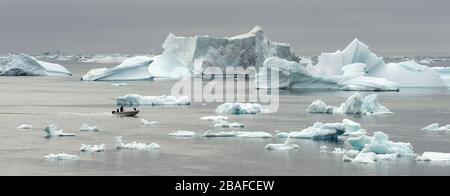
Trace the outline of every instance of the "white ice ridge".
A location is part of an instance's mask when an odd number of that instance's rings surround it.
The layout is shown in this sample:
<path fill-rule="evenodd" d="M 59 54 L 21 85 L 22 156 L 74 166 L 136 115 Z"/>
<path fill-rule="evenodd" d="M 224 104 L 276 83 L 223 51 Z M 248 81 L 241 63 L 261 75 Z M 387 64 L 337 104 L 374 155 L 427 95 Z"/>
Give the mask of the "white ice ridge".
<path fill-rule="evenodd" d="M 159 122 L 155 121 L 148 121 L 145 119 L 141 119 L 140 122 L 142 125 L 152 125 L 161 124 Z"/>
<path fill-rule="evenodd" d="M 91 131 L 95 132 L 99 131 L 98 127 L 96 126 L 89 126 L 88 124 L 84 123 L 83 123 L 80 128 L 80 131 Z"/>
<path fill-rule="evenodd" d="M 178 96 L 180 97 L 161 95 L 163 96 L 143 96 L 136 94 L 126 94 L 128 95 L 117 97 L 116 99 L 117 105 L 126 106 L 141 106 L 139 105 L 148 106 L 169 105 L 190 105 L 191 103 L 191 99 L 187 96 Z"/>
<path fill-rule="evenodd" d="M 182 137 L 193 137 L 196 133 L 192 131 L 189 131 L 179 130 L 175 132 L 169 134 L 169 136 Z"/>
<path fill-rule="evenodd" d="M 266 150 L 271 150 L 286 151 L 290 150 L 299 149 L 299 146 L 297 144 L 293 143 L 291 139 L 289 138 L 287 138 L 285 142 L 286 143 L 278 144 L 267 144 L 265 147 Z"/>
<path fill-rule="evenodd" d="M 248 33 L 228 38 L 222 38 L 209 36 L 179 37 L 171 33 L 167 37 L 162 46 L 165 49 L 164 53 L 169 53 L 175 57 L 183 66 L 188 68 L 195 75 L 201 74 L 200 68 L 217 67 L 223 70 L 223 69 L 228 67 L 235 68 L 261 67 L 266 58 L 275 56 L 284 59 L 291 59 L 294 55 L 288 44 L 279 43 L 273 42 L 267 38 L 262 28 L 257 26 L 255 27 Z"/>
<path fill-rule="evenodd" d="M 16 128 L 19 129 L 33 129 L 33 126 L 28 124 L 23 124 L 21 125 L 20 125 Z"/>
<path fill-rule="evenodd" d="M 78 160 L 79 158 L 78 156 L 64 153 L 60 153 L 56 154 L 50 154 L 45 156 L 45 159 L 52 160 L 59 160 L 57 161 L 64 160 Z"/>
<path fill-rule="evenodd" d="M 46 138 L 47 136 L 48 138 L 52 137 L 57 136 L 63 137 L 61 136 L 75 136 L 75 134 L 73 133 L 64 133 L 62 129 L 60 129 L 53 124 L 51 124 L 44 128 L 44 130 L 47 134 Z"/>
<path fill-rule="evenodd" d="M 224 116 L 206 116 L 199 118 L 202 120 L 217 122 L 222 121 L 227 121 L 228 119 L 228 117 Z"/>
<path fill-rule="evenodd" d="M 210 131 L 206 131 L 203 135 L 203 137 L 231 137 L 250 138 L 270 138 L 273 136 L 269 133 L 260 131 L 253 132 L 249 131 L 216 131 L 208 130 Z"/>
<path fill-rule="evenodd" d="M 317 122 L 312 126 L 297 132 L 280 132 L 276 134 L 276 138 L 288 138 L 286 137 L 297 139 L 303 139 L 324 140 L 337 140 L 340 135 L 347 136 L 352 136 L 365 135 L 367 130 L 361 129 L 360 124 L 347 119 L 343 119 L 342 123 L 327 123 Z"/>
<path fill-rule="evenodd" d="M 424 152 L 422 155 L 417 157 L 416 160 L 419 161 L 443 161 L 447 162 L 450 161 L 450 153 L 432 152 Z"/>
<path fill-rule="evenodd" d="M 99 80 L 109 81 L 124 80 L 143 80 L 152 79 L 152 77 L 148 70 L 149 65 L 154 61 L 151 57 L 141 56 L 137 56 L 135 57 L 129 58 L 125 60 L 117 66 L 113 68 L 100 68 L 91 70 L 80 79 L 85 80 L 95 81 Z"/>
<path fill-rule="evenodd" d="M 307 112 L 312 113 L 327 113 L 331 114 L 335 113 L 340 114 L 347 114 L 370 115 L 375 115 L 392 114 L 392 112 L 387 108 L 379 103 L 378 99 L 378 95 L 376 94 L 369 95 L 363 98 L 360 93 L 356 93 L 351 96 L 343 103 L 342 103 L 340 107 L 326 105 L 323 101 L 319 100 L 313 101 L 311 105 L 307 108 Z"/>
<path fill-rule="evenodd" d="M 61 65 L 37 60 L 30 56 L 25 54 L 20 54 L 16 55 L 10 55 L 5 58 L 0 60 L 0 76 L 71 76 L 72 74 L 65 68 Z"/>
<path fill-rule="evenodd" d="M 255 103 L 225 103 L 223 104 L 218 106 L 215 111 L 220 114 L 232 114 L 236 115 L 247 114 L 253 114 L 266 113 L 269 111 L 262 106 L 262 105 Z"/>
<path fill-rule="evenodd" d="M 139 143 L 135 141 L 131 143 L 124 143 L 121 136 L 117 136 L 119 137 L 116 137 L 116 148 L 119 149 L 139 150 L 145 150 L 149 151 L 156 150 L 160 149 L 161 147 L 159 144 L 155 143 L 148 144 L 144 143 Z"/>
<path fill-rule="evenodd" d="M 450 133 L 450 124 L 448 124 L 444 126 L 439 126 L 439 123 L 434 123 L 432 124 L 431 124 L 421 129 L 421 131 L 437 132 L 442 131 L 449 131 Z"/>
<path fill-rule="evenodd" d="M 85 152 L 101 152 L 105 151 L 105 144 L 97 145 L 89 145 L 81 144 L 81 146 L 80 151 Z"/>

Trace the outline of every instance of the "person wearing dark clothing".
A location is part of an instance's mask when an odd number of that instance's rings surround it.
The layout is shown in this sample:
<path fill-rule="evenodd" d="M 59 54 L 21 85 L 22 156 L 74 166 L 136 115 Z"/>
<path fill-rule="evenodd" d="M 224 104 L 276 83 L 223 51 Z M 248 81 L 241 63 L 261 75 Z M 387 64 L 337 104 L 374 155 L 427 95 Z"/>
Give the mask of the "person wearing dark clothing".
<path fill-rule="evenodd" d="M 122 105 L 120 108 L 120 112 L 124 112 L 124 109 Z"/>
<path fill-rule="evenodd" d="M 118 107 L 116 111 L 119 112 L 119 111 Z"/>
<path fill-rule="evenodd" d="M 135 109 L 134 107 L 134 111 L 137 111 L 136 107 Z"/>

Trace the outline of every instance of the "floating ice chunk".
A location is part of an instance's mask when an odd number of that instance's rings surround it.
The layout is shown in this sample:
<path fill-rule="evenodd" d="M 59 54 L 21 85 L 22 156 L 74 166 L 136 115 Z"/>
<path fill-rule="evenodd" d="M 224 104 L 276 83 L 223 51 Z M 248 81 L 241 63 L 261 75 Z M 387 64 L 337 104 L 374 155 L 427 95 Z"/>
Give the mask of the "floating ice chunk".
<path fill-rule="evenodd" d="M 224 116 L 205 116 L 200 118 L 201 120 L 214 121 L 212 122 L 227 121 L 228 119 L 228 117 Z"/>
<path fill-rule="evenodd" d="M 58 154 L 50 154 L 46 156 L 45 155 L 45 159 L 52 160 L 58 160 L 56 161 L 65 160 L 78 160 L 79 158 L 78 156 L 74 155 L 72 155 L 64 153 L 60 153 Z"/>
<path fill-rule="evenodd" d="M 232 137 L 251 138 L 270 138 L 273 136 L 269 133 L 265 132 L 257 132 L 239 131 L 215 131 L 209 130 L 204 133 L 203 137 Z"/>
<path fill-rule="evenodd" d="M 80 151 L 85 152 L 101 152 L 105 151 L 105 144 L 99 145 L 88 145 L 82 144 L 80 150 Z"/>
<path fill-rule="evenodd" d="M 432 124 L 431 124 L 421 129 L 421 131 L 437 132 L 442 131 L 450 131 L 450 124 L 440 127 L 439 124 L 440 123 L 434 123 Z"/>
<path fill-rule="evenodd" d="M 33 129 L 33 126 L 28 124 L 23 124 L 21 125 L 20 125 L 16 128 L 19 129 Z"/>
<path fill-rule="evenodd" d="M 245 125 L 237 122 L 230 122 L 222 120 L 223 121 L 219 121 L 213 126 L 216 127 L 221 127 L 226 128 L 230 127 L 235 128 L 241 128 L 245 127 Z"/>
<path fill-rule="evenodd" d="M 187 96 L 182 96 L 178 97 L 172 96 L 164 96 L 166 95 L 158 96 L 143 96 L 136 94 L 126 94 L 128 95 L 117 97 L 116 99 L 117 105 L 126 106 L 135 106 L 146 105 L 150 106 L 167 105 L 190 105 L 191 103 L 191 99 Z"/>
<path fill-rule="evenodd" d="M 323 153 L 327 153 L 327 151 L 328 147 L 326 146 L 320 146 L 320 152 Z"/>
<path fill-rule="evenodd" d="M 0 76 L 71 76 L 71 73 L 65 68 L 61 65 L 37 60 L 30 56 L 25 54 L 21 54 L 17 55 L 10 55 L 4 59 L 0 59 Z"/>
<path fill-rule="evenodd" d="M 352 121 L 348 119 L 345 119 L 341 122 L 343 123 L 345 128 L 345 133 L 344 131 L 343 136 L 348 136 L 353 135 L 351 136 L 358 135 L 363 135 L 367 134 L 366 130 L 362 129 L 360 124 Z"/>
<path fill-rule="evenodd" d="M 255 103 L 225 103 L 221 105 L 219 105 L 216 109 L 216 113 L 227 114 L 241 115 L 242 114 L 256 114 L 269 112 L 262 105 Z"/>
<path fill-rule="evenodd" d="M 377 154 L 392 154 L 396 153 L 399 156 L 414 156 L 413 148 L 410 143 L 397 142 L 393 142 L 389 140 L 388 135 L 382 132 L 375 132 L 373 136 L 362 136 L 355 138 L 351 138 L 347 139 L 347 140 L 353 148 L 353 149 L 362 151 L 363 152 L 373 152 Z"/>
<path fill-rule="evenodd" d="M 387 108 L 379 103 L 378 98 L 378 94 L 373 94 L 365 97 L 363 102 L 362 109 L 366 114 L 382 115 L 385 114 L 392 114 L 392 112 Z"/>
<path fill-rule="evenodd" d="M 340 108 L 336 109 L 334 112 L 334 113 L 353 114 L 364 114 L 364 112 L 362 107 L 364 100 L 360 93 L 356 93 L 351 96 L 343 103 L 341 104 Z"/>
<path fill-rule="evenodd" d="M 98 127 L 96 126 L 89 126 L 89 125 L 85 123 L 84 122 L 80 128 L 80 131 L 91 131 L 95 132 L 99 131 Z"/>
<path fill-rule="evenodd" d="M 299 147 L 298 145 L 293 143 L 290 138 L 287 138 L 285 142 L 286 143 L 280 144 L 267 144 L 265 147 L 266 150 L 274 150 L 285 151 L 290 150 L 299 149 Z"/>
<path fill-rule="evenodd" d="M 155 143 L 147 144 L 143 143 L 139 143 L 135 141 L 131 143 L 123 143 L 122 138 L 122 137 L 118 136 L 120 137 L 116 137 L 116 148 L 119 149 L 139 150 L 145 150 L 150 151 L 160 149 L 161 147 L 159 144 Z"/>
<path fill-rule="evenodd" d="M 84 80 L 97 81 L 102 80 L 106 81 L 125 80 L 148 80 L 154 77 L 149 73 L 148 68 L 153 61 L 152 57 L 141 56 L 137 56 L 131 58 L 125 59 L 122 63 L 117 66 L 113 68 L 100 68 L 91 70 L 80 79 Z"/>
<path fill-rule="evenodd" d="M 390 154 L 376 154 L 376 160 L 386 160 L 390 161 L 391 160 L 395 160 L 397 159 L 399 155 L 397 153 L 394 153 Z"/>
<path fill-rule="evenodd" d="M 416 160 L 419 161 L 450 161 L 450 153 L 432 152 L 424 152 L 422 155 L 417 157 Z"/>
<path fill-rule="evenodd" d="M 125 83 L 112 83 L 111 86 L 116 87 L 122 86 L 126 86 L 129 84 Z"/>
<path fill-rule="evenodd" d="M 373 152 L 362 152 L 358 154 L 352 161 L 354 163 L 375 163 L 376 161 L 376 154 Z"/>
<path fill-rule="evenodd" d="M 367 96 L 364 98 L 358 93 L 356 93 L 351 96 L 343 103 L 342 103 L 340 107 L 327 106 L 324 102 L 320 100 L 316 100 L 308 107 L 307 111 L 311 113 L 330 113 L 345 114 L 368 115 L 377 115 L 392 114 L 392 112 L 387 108 L 379 103 L 377 94 L 374 94 Z"/>
<path fill-rule="evenodd" d="M 333 149 L 335 150 L 330 153 L 339 154 L 344 154 L 346 151 L 340 148 L 335 148 Z"/>
<path fill-rule="evenodd" d="M 161 124 L 159 122 L 155 121 L 148 121 L 145 119 L 141 119 L 140 122 L 142 125 L 152 125 Z"/>
<path fill-rule="evenodd" d="M 345 132 L 345 128 L 343 124 L 341 123 L 328 123 L 316 122 L 313 126 L 309 127 L 298 132 L 281 132 L 276 134 L 276 137 L 280 138 L 291 137 L 289 138 L 302 139 L 325 140 L 337 140 L 337 137 Z"/>
<path fill-rule="evenodd" d="M 184 137 L 192 137 L 197 133 L 190 131 L 179 130 L 173 133 L 170 133 L 169 136 Z"/>
<path fill-rule="evenodd" d="M 311 105 L 307 108 L 307 112 L 312 113 L 333 113 L 333 111 L 337 108 L 332 106 L 327 106 L 322 100 L 316 99 L 318 100 L 313 101 Z"/>
<path fill-rule="evenodd" d="M 47 134 L 46 138 L 47 137 L 49 138 L 55 136 L 61 136 L 59 137 L 66 136 L 75 136 L 75 134 L 73 133 L 64 133 L 62 129 L 57 129 L 59 128 L 55 126 L 57 125 L 51 124 L 44 128 L 44 130 Z"/>

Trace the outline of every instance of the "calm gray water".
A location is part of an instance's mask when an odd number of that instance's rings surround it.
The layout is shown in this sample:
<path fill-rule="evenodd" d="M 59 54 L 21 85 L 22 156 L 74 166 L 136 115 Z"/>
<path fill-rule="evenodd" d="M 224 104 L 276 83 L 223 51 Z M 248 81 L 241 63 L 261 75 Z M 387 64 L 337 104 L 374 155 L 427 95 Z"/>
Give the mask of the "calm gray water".
<path fill-rule="evenodd" d="M 115 106 L 115 97 L 131 93 L 137 93 L 143 95 L 156 95 L 169 94 L 174 81 L 152 81 L 128 82 L 130 86 L 112 87 L 109 82 L 83 82 L 78 79 L 91 68 L 105 66 L 99 65 L 72 63 L 65 66 L 74 73 L 74 77 L 0 77 L 0 175 L 450 175 L 450 163 L 417 162 L 412 158 L 401 158 L 395 161 L 381 161 L 375 164 L 362 164 L 344 163 L 339 155 L 328 153 L 320 153 L 319 147 L 326 144 L 330 150 L 335 147 L 350 148 L 343 143 L 323 142 L 308 140 L 294 140 L 302 148 L 298 151 L 282 152 L 269 152 L 264 149 L 265 144 L 284 142 L 274 139 L 199 138 L 178 138 L 168 137 L 169 133 L 179 130 L 187 130 L 196 131 L 199 136 L 206 130 L 214 129 L 211 123 L 199 120 L 201 116 L 214 115 L 215 108 L 219 103 L 202 104 L 197 102 L 188 107 L 150 107 L 140 108 L 142 112 L 138 118 L 123 118 L 113 117 L 109 113 Z M 450 123 L 450 91 L 439 89 L 404 89 L 400 92 L 379 93 L 381 102 L 396 114 L 388 116 L 371 116 L 313 115 L 305 112 L 308 105 L 315 99 L 319 98 L 331 105 L 338 105 L 354 92 L 326 91 L 281 91 L 281 107 L 275 114 L 231 116 L 231 121 L 244 122 L 246 131 L 266 131 L 272 133 L 276 130 L 287 131 L 299 131 L 318 121 L 325 122 L 340 122 L 344 117 L 359 122 L 368 132 L 383 131 L 388 134 L 393 141 L 409 142 L 413 145 L 415 152 L 420 154 L 425 151 L 450 152 L 450 134 L 445 133 L 437 134 L 420 132 L 419 129 L 433 122 Z M 122 136 L 125 142 L 135 141 L 148 143 L 155 142 L 163 147 L 156 152 L 121 150 L 114 150 L 114 140 L 115 136 Z M 76 137 L 46 139 L 42 130 L 46 125 L 54 123 L 66 132 L 77 132 Z M 63 152 L 78 155 L 81 159 L 77 161 L 51 161 L 43 159 L 46 154 Z M 105 153 L 80 153 L 79 149 L 81 144 L 103 144 L 108 145 Z M 83 133 L 78 130 L 82 123 L 99 126 L 100 131 Z M 139 124 L 140 118 L 157 121 L 162 124 L 152 126 L 143 126 Z M 17 126 L 24 123 L 34 125 L 34 130 L 17 130 Z"/>

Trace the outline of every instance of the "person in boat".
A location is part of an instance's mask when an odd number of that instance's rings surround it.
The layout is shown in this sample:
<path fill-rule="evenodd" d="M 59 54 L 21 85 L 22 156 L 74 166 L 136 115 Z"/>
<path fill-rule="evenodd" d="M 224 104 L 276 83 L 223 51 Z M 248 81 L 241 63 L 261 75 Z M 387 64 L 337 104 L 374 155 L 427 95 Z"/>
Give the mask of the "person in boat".
<path fill-rule="evenodd" d="M 120 108 L 120 112 L 124 112 L 124 107 L 122 105 Z"/>
<path fill-rule="evenodd" d="M 117 107 L 116 112 L 119 113 L 119 108 L 118 109 Z"/>
<path fill-rule="evenodd" d="M 135 109 L 134 107 L 134 111 L 137 111 L 136 107 Z"/>

